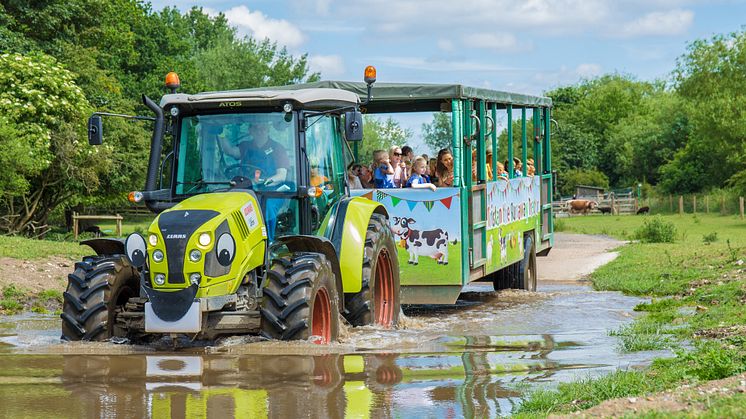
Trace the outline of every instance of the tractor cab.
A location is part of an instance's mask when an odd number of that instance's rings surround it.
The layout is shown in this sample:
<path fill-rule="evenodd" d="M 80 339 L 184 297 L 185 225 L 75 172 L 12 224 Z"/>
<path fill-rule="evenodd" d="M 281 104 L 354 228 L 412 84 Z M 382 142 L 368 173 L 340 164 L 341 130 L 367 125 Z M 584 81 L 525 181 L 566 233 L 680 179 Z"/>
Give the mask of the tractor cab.
<path fill-rule="evenodd" d="M 170 173 L 161 174 L 159 187 L 145 196 L 168 196 L 170 202 L 178 202 L 198 194 L 240 189 L 251 190 L 258 198 L 266 223 L 266 234 L 271 243 L 278 236 L 316 233 L 328 209 L 345 194 L 345 168 L 353 159 L 346 140 L 356 136 L 357 132 L 345 132 L 345 118 L 354 119 L 359 98 L 354 93 L 333 89 L 307 89 L 295 91 L 237 91 L 191 95 L 173 94 L 162 97 L 161 106 L 167 116 L 166 131 L 172 133 L 173 147 L 164 162 L 170 166 Z M 218 193 L 213 199 L 221 199 Z"/>

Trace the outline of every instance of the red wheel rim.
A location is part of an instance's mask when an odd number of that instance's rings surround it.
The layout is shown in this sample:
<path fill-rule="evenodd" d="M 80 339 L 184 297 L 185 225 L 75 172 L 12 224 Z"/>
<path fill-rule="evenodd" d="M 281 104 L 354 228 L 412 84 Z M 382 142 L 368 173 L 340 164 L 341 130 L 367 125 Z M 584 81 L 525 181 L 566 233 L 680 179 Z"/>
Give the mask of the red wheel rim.
<path fill-rule="evenodd" d="M 314 301 L 312 317 L 312 334 L 320 338 L 314 342 L 320 344 L 328 344 L 331 340 L 331 306 L 329 296 L 326 288 L 320 288 L 317 293 Z"/>
<path fill-rule="evenodd" d="M 394 317 L 394 306 L 393 302 L 395 293 L 393 281 L 393 275 L 390 258 L 387 251 L 384 248 L 379 254 L 376 262 L 374 303 L 375 311 L 375 323 L 386 328 L 390 328 Z"/>

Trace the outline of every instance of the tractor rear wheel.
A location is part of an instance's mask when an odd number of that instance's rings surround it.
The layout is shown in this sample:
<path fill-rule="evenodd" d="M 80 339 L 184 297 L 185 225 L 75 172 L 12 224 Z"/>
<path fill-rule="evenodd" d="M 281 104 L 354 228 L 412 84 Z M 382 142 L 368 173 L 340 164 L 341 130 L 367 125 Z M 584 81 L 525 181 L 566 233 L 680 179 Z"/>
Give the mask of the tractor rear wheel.
<path fill-rule="evenodd" d="M 281 256 L 273 260 L 268 275 L 269 282 L 263 291 L 263 298 L 260 310 L 261 316 L 261 334 L 269 339 L 286 340 L 306 340 L 313 336 L 316 343 L 326 344 L 336 341 L 339 335 L 339 304 L 335 278 L 330 263 L 323 254 L 308 252 L 299 252 L 293 254 Z"/>
<path fill-rule="evenodd" d="M 69 341 L 85 340 L 90 341 L 102 341 L 114 336 L 124 336 L 124 331 L 115 329 L 115 319 L 117 308 L 123 306 L 129 298 L 138 296 L 138 273 L 125 259 L 122 255 L 101 257 L 88 257 L 76 263 L 74 272 L 68 275 L 68 281 L 67 290 L 63 293 L 62 332 L 62 339 Z"/>
<path fill-rule="evenodd" d="M 365 238 L 362 274 L 362 288 L 358 293 L 345 294 L 345 318 L 354 326 L 361 326 L 373 324 L 386 328 L 394 327 L 398 324 L 400 309 L 400 290 L 398 256 L 394 239 L 386 217 L 380 214 L 373 213 L 369 222 Z"/>

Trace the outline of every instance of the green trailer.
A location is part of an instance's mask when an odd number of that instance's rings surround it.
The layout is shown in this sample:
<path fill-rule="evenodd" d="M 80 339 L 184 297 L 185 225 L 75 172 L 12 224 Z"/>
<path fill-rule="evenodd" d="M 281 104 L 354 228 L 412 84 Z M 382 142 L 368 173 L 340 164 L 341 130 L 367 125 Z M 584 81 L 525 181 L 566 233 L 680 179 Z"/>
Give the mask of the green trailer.
<path fill-rule="evenodd" d="M 440 188 L 436 191 L 407 189 L 352 190 L 351 195 L 363 196 L 384 205 L 390 215 L 391 226 L 398 240 L 398 246 L 402 304 L 453 304 L 467 284 L 476 281 L 491 281 L 496 289 L 515 288 L 536 290 L 536 255 L 547 255 L 553 244 L 553 216 L 551 207 L 553 188 L 550 133 L 552 103 L 550 98 L 449 84 L 377 83 L 372 89 L 370 101 L 361 110 L 368 114 L 389 114 L 420 112 L 444 112 L 450 115 L 452 126 L 451 150 L 454 157 L 454 187 Z M 364 97 L 369 87 L 363 82 L 322 81 L 277 88 L 282 89 L 326 88 L 346 90 Z M 488 173 L 498 174 L 498 161 L 507 160 L 508 179 L 489 177 Z M 446 243 L 445 247 L 429 246 L 423 235 Z M 501 136 L 496 126 L 499 117 L 506 122 L 506 135 Z M 513 166 L 514 157 L 522 161 L 522 171 L 516 173 Z M 528 159 L 534 160 L 535 176 L 527 173 Z M 476 174 L 472 175 L 472 153 L 476 154 Z M 412 235 L 419 235 L 422 241 L 412 241 Z M 358 162 L 371 156 L 356 156 Z M 488 160 L 489 151 L 495 151 L 495 156 Z M 502 136 L 508 144 L 498 144 Z M 353 143 L 355 154 L 359 148 Z M 420 250 L 430 247 L 430 252 Z"/>

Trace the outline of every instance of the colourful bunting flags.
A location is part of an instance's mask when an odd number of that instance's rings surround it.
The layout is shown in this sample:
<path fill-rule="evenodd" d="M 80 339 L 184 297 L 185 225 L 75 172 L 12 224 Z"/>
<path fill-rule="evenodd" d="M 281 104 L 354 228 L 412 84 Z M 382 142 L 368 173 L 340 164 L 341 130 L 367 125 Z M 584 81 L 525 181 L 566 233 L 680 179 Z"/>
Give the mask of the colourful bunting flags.
<path fill-rule="evenodd" d="M 433 201 L 425 201 L 423 202 L 425 206 L 429 213 L 432 210 L 434 203 Z"/>

